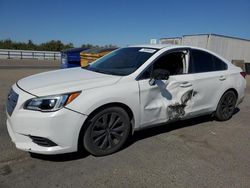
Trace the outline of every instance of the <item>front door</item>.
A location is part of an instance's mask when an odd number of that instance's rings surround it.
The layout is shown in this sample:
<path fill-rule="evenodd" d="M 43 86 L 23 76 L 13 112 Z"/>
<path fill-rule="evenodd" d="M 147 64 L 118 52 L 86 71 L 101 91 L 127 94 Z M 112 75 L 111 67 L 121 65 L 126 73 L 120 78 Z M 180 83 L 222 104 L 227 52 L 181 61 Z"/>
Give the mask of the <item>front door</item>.
<path fill-rule="evenodd" d="M 144 76 L 143 79 L 139 80 L 140 95 L 141 123 L 141 127 L 149 126 L 155 124 L 161 123 L 169 121 L 181 119 L 191 114 L 192 108 L 192 99 L 195 92 L 193 89 L 193 78 L 192 74 L 185 74 L 188 54 L 187 51 L 180 51 L 164 54 L 154 62 L 150 68 L 150 72 L 156 69 L 165 69 L 170 72 L 170 76 L 168 80 L 156 80 L 154 85 L 150 86 L 149 81 L 150 79 Z M 147 71 L 144 72 L 147 73 Z"/>

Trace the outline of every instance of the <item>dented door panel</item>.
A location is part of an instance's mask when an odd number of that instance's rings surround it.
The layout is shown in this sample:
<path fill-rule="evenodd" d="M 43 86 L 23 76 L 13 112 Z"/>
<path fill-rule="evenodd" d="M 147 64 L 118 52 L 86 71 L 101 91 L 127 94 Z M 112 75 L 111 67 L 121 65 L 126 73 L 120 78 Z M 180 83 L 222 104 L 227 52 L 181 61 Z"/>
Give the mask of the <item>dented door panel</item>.
<path fill-rule="evenodd" d="M 140 93 L 141 117 L 141 127 L 142 127 L 154 124 L 161 123 L 174 120 L 178 120 L 186 117 L 190 115 L 192 111 L 192 106 L 194 102 L 194 98 L 197 92 L 193 88 L 193 76 L 191 75 L 184 74 L 182 75 L 170 76 L 168 80 L 157 80 L 155 86 L 150 86 L 148 79 L 139 81 Z"/>
<path fill-rule="evenodd" d="M 227 83 L 227 77 L 228 77 L 225 72 L 226 71 L 214 71 L 216 72 L 200 73 L 193 74 L 194 78 L 194 90 L 198 91 L 196 94 L 196 101 L 194 105 L 193 106 L 193 113 L 191 113 L 195 116 L 201 114 L 207 114 L 212 112 L 216 110 L 217 104 L 224 91 L 226 90 L 227 86 L 226 81 Z M 220 78 L 221 75 L 225 76 L 225 80 L 221 81 Z"/>

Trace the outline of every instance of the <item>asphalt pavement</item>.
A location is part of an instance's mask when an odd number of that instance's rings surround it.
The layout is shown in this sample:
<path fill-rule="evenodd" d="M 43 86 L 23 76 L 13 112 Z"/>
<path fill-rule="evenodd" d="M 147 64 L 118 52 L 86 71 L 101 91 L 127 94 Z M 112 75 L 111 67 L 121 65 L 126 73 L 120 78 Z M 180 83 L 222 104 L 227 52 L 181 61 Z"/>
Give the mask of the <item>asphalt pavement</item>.
<path fill-rule="evenodd" d="M 131 137 L 122 150 L 112 155 L 101 157 L 94 157 L 86 152 L 82 154 L 73 153 L 69 154 L 49 156 L 39 155 L 33 155 L 16 149 L 7 132 L 6 126 L 5 103 L 7 94 L 12 84 L 20 78 L 33 74 L 59 68 L 59 62 L 27 61 L 12 60 L 10 61 L 0 61 L 0 156 L 0 188 L 57 187 L 155 187 L 223 187 L 227 188 L 234 187 L 250 188 L 250 125 L 249 121 L 250 109 L 250 75 L 248 78 L 248 86 L 244 102 L 240 105 L 239 109 L 229 121 L 223 122 L 218 122 L 207 116 L 197 118 L 185 121 L 178 122 L 137 132 Z"/>

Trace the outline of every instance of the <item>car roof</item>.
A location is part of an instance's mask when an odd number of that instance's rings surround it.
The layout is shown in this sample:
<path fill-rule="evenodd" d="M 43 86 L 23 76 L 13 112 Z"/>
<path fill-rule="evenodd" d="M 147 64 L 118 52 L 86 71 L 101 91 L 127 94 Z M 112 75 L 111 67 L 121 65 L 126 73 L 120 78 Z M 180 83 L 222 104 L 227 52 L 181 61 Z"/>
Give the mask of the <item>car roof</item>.
<path fill-rule="evenodd" d="M 201 50 L 209 53 L 218 57 L 228 64 L 229 63 L 227 59 L 226 59 L 220 55 L 214 52 L 207 49 L 195 46 L 184 45 L 168 44 L 145 44 L 141 45 L 137 45 L 127 46 L 130 47 L 135 47 L 146 48 L 150 48 L 159 49 L 159 50 L 164 48 L 168 48 L 169 50 L 172 49 L 178 48 L 193 49 Z"/>
<path fill-rule="evenodd" d="M 129 47 L 133 47 L 148 48 L 160 49 L 167 48 L 171 49 L 178 48 L 189 48 L 198 49 L 206 51 L 209 51 L 206 49 L 194 46 L 183 45 L 169 44 L 143 44 L 141 45 L 137 45 L 127 46 Z"/>
<path fill-rule="evenodd" d="M 144 44 L 140 45 L 132 45 L 128 47 L 135 47 L 150 48 L 161 49 L 167 47 L 177 46 L 178 45 L 164 44 Z"/>

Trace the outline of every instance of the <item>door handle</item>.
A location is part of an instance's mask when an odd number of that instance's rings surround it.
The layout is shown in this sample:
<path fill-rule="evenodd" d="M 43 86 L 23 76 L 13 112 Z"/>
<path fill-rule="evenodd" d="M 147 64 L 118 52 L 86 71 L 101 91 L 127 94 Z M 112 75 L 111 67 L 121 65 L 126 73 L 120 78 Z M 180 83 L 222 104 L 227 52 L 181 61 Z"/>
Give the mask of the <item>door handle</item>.
<path fill-rule="evenodd" d="M 180 87 L 184 88 L 189 87 L 191 87 L 193 85 L 189 82 L 184 82 L 180 84 Z"/>
<path fill-rule="evenodd" d="M 226 77 L 225 76 L 221 76 L 220 75 L 219 80 L 222 81 L 226 80 Z"/>

